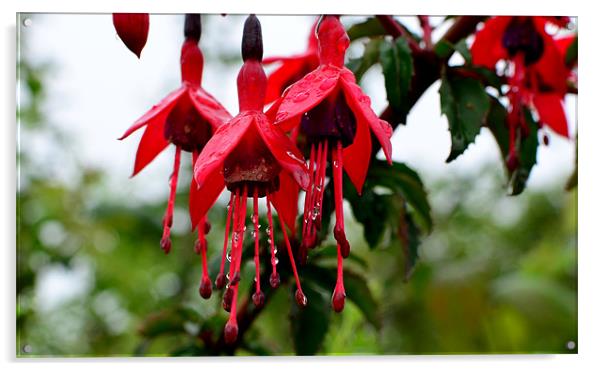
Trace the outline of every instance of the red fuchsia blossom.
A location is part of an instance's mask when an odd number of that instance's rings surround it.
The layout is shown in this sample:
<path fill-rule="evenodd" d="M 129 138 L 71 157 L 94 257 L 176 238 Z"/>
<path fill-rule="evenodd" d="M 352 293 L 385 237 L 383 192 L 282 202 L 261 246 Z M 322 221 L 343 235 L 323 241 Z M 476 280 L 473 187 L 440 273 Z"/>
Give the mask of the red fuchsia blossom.
<path fill-rule="evenodd" d="M 546 32 L 545 27 L 548 22 L 563 27 L 569 22 L 567 17 L 554 17 L 500 16 L 489 19 L 476 35 L 471 49 L 474 64 L 484 66 L 493 69 L 500 60 L 508 61 L 512 66 L 508 78 L 510 89 L 507 95 L 510 101 L 508 119 L 507 119 L 510 136 L 510 144 L 507 166 L 512 172 L 518 165 L 518 157 L 516 153 L 515 143 L 517 136 L 528 134 L 528 128 L 523 115 L 523 108 L 532 108 L 538 113 L 540 125 L 544 124 L 562 136 L 568 137 L 568 127 L 563 105 L 563 99 L 567 89 L 567 79 L 571 70 L 564 64 L 564 56 L 551 36 Z"/>
<path fill-rule="evenodd" d="M 236 313 L 247 205 L 247 198 L 253 198 L 252 220 L 254 228 L 255 293 L 251 296 L 256 306 L 262 306 L 265 298 L 260 286 L 258 199 L 265 196 L 266 200 L 272 271 L 269 280 L 272 287 L 278 287 L 280 280 L 276 268 L 277 263 L 271 206 L 278 211 L 280 224 L 297 288 L 296 299 L 299 305 L 306 306 L 307 300 L 302 290 L 285 224 L 294 231 L 299 186 L 306 189 L 309 183 L 308 170 L 302 155 L 282 130 L 271 123 L 263 112 L 267 81 L 261 62 L 263 51 L 260 22 L 253 14 L 245 22 L 242 45 L 242 54 L 244 62 L 237 79 L 239 114 L 218 129 L 202 151 L 195 165 L 194 176 L 199 188 L 197 192 L 205 195 L 196 206 L 198 214 L 204 214 L 213 204 L 225 186 L 231 192 L 220 269 L 216 282 L 218 288 L 226 287 L 223 299 L 223 308 L 231 314 L 223 332 L 228 343 L 236 342 L 238 332 Z M 224 276 L 225 259 L 230 262 L 228 275 Z M 232 225 L 231 249 L 228 253 L 228 237 Z"/>
<path fill-rule="evenodd" d="M 345 235 L 343 211 L 342 170 L 346 171 L 357 191 L 361 194 L 371 157 L 371 132 L 375 135 L 382 147 L 386 158 L 391 163 L 391 142 L 392 128 L 386 121 L 379 119 L 370 106 L 370 99 L 357 84 L 353 73 L 344 66 L 345 53 L 350 43 L 349 38 L 337 16 L 324 16 L 318 26 L 317 32 L 320 66 L 287 89 L 281 98 L 270 109 L 270 115 L 275 116 L 275 123 L 287 131 L 293 129 L 306 137 L 307 142 L 310 146 L 310 185 L 305 198 L 303 233 L 300 255 L 302 262 L 306 259 L 307 249 L 315 247 L 317 231 L 321 224 L 322 201 L 324 193 L 327 163 L 330 158 L 334 188 L 336 222 L 334 230 L 338 254 L 337 281 L 333 296 L 333 307 L 337 312 L 344 308 L 345 293 L 343 281 L 343 258 L 348 256 L 350 247 Z"/>
<path fill-rule="evenodd" d="M 113 23 L 117 33 L 120 38 L 129 50 L 131 51 L 139 58 L 142 51 L 147 41 L 149 29 L 149 14 L 145 13 L 113 13 Z"/>
<path fill-rule="evenodd" d="M 182 86 L 174 91 L 135 122 L 123 135 L 120 140 L 125 138 L 142 127 L 146 127 L 138 147 L 132 177 L 137 174 L 171 143 L 176 146 L 173 172 L 169 184 L 170 189 L 168 203 L 163 222 L 164 227 L 161 245 L 166 254 L 171 250 L 170 230 L 172 225 L 175 197 L 182 150 L 192 153 L 193 164 L 201 151 L 214 133 L 222 124 L 230 120 L 231 116 L 221 104 L 200 86 L 203 68 L 203 56 L 198 46 L 201 30 L 200 15 L 188 14 L 185 19 L 185 39 L 181 52 L 181 64 Z M 211 294 L 211 282 L 208 276 L 206 257 L 207 242 L 205 236 L 210 227 L 205 218 L 206 211 L 200 214 L 195 206 L 205 197 L 197 191 L 197 187 L 193 179 L 190 186 L 189 208 L 193 231 L 198 226 L 199 239 L 195 245 L 195 251 L 202 256 L 203 272 L 200 288 L 201 297 L 208 298 Z"/>
<path fill-rule="evenodd" d="M 262 63 L 265 65 L 276 63 L 282 64 L 268 76 L 266 96 L 266 103 L 270 103 L 278 99 L 286 88 L 300 79 L 310 72 L 316 69 L 319 65 L 318 49 L 317 40 L 315 32 L 317 21 L 313 24 L 308 40 L 307 50 L 300 54 L 287 57 L 275 57 L 265 58 Z"/>

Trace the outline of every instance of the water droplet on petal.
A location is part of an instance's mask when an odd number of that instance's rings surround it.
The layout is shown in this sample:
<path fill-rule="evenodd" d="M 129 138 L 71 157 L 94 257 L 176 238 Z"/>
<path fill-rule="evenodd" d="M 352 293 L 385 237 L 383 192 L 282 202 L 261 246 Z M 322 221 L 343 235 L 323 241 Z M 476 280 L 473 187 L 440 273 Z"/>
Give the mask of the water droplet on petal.
<path fill-rule="evenodd" d="M 293 102 L 298 103 L 302 102 L 303 101 L 309 97 L 309 93 L 306 91 L 302 91 L 294 96 L 293 98 Z"/>
<path fill-rule="evenodd" d="M 288 112 L 287 112 L 282 111 L 278 113 L 275 118 L 276 122 L 278 122 L 282 121 L 286 119 L 288 115 Z"/>
<path fill-rule="evenodd" d="M 360 102 L 365 104 L 370 105 L 371 103 L 371 102 L 370 98 L 366 95 L 362 95 L 359 99 Z"/>
<path fill-rule="evenodd" d="M 327 79 L 320 84 L 319 88 L 322 90 L 328 90 L 332 88 L 335 84 L 338 81 L 335 79 Z"/>

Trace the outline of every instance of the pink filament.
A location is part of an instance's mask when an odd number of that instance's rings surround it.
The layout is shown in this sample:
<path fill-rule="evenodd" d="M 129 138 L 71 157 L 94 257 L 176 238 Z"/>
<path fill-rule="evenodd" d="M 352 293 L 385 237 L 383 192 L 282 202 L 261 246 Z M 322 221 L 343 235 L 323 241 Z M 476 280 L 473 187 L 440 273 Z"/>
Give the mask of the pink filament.
<path fill-rule="evenodd" d="M 289 257 L 295 280 L 298 292 L 298 295 L 305 297 L 302 290 L 297 270 L 292 250 L 285 226 L 282 218 L 279 216 L 279 221 L 280 227 L 282 231 L 285 243 Z M 271 203 L 271 196 L 267 194 L 268 202 Z"/>
<path fill-rule="evenodd" d="M 259 250 L 259 237 L 258 204 L 258 192 L 255 188 L 253 196 L 253 215 L 252 220 L 254 224 L 255 251 L 254 257 L 255 267 L 256 290 L 256 294 L 261 292 L 260 281 L 260 273 Z"/>
<path fill-rule="evenodd" d="M 161 241 L 161 245 L 166 254 L 171 250 L 170 229 L 173 222 L 173 214 L 176 192 L 179 169 L 180 165 L 181 151 L 180 147 L 176 146 L 174 161 L 173 173 L 171 174 L 169 185 L 170 189 L 167 208 L 163 221 L 163 233 Z"/>

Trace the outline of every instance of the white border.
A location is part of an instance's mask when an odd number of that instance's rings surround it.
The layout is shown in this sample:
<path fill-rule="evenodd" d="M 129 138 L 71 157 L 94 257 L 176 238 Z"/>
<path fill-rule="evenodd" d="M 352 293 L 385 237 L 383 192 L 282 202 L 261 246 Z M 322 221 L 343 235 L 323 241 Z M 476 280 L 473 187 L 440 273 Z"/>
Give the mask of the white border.
<path fill-rule="evenodd" d="M 3 86 L 0 90 L 0 109 L 4 123 L 0 126 L 1 150 L 0 173 L 3 179 L 0 195 L 0 234 L 5 242 L 2 247 L 2 288 L 6 289 L 2 307 L 3 335 L 0 341 L 1 360 L 8 369 L 39 369 L 42 361 L 30 360 L 15 360 L 15 138 L 15 32 L 16 12 L 89 12 L 140 11 L 158 13 L 178 13 L 193 11 L 207 13 L 312 14 L 319 13 L 370 14 L 508 14 L 571 15 L 579 17 L 579 59 L 580 91 L 578 113 L 579 119 L 579 231 L 579 355 L 542 356 L 410 356 L 289 358 L 199 359 L 166 360 L 162 359 L 137 360 L 98 359 L 94 362 L 78 360 L 54 360 L 42 366 L 49 369 L 72 370 L 90 369 L 99 370 L 117 366 L 124 368 L 136 363 L 149 370 L 163 370 L 168 362 L 177 362 L 177 367 L 196 368 L 208 366 L 231 367 L 233 362 L 246 362 L 245 369 L 260 369 L 286 361 L 286 367 L 294 370 L 321 365 L 330 370 L 339 366 L 346 368 L 404 368 L 418 370 L 444 367 L 448 370 L 500 370 L 532 368 L 542 365 L 547 370 L 590 369 L 599 364 L 599 338 L 601 327 L 600 273 L 601 253 L 600 221 L 602 183 L 600 179 L 602 127 L 599 109 L 602 83 L 600 69 L 602 62 L 600 35 L 600 15 L 590 1 L 470 0 L 398 0 L 343 1 L 309 0 L 288 2 L 283 0 L 236 0 L 226 1 L 190 0 L 121 1 L 117 0 L 94 1 L 68 0 L 3 0 L 0 4 L 0 18 L 2 34 L 1 67 Z"/>

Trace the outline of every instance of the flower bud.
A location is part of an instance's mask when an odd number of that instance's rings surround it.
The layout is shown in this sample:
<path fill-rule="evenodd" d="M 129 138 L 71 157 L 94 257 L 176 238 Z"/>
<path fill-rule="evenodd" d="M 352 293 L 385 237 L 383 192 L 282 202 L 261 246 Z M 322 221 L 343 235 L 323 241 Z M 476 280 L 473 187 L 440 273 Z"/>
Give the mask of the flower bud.
<path fill-rule="evenodd" d="M 120 38 L 129 50 L 131 51 L 139 58 L 142 51 L 147 41 L 149 26 L 149 14 L 145 13 L 113 13 L 113 23 L 117 33 Z"/>
<path fill-rule="evenodd" d="M 200 14 L 186 14 L 185 19 L 184 34 L 187 39 L 196 41 L 198 43 L 200 40 L 202 27 L 201 26 L 201 18 Z"/>
<path fill-rule="evenodd" d="M 243 61 L 252 60 L 261 61 L 263 57 L 263 47 L 261 25 L 257 17 L 251 13 L 245 22 L 244 26 L 242 42 L 242 55 Z"/>

